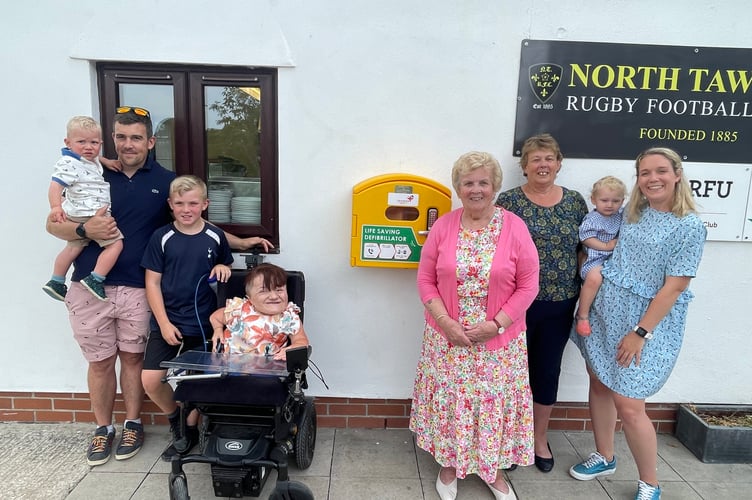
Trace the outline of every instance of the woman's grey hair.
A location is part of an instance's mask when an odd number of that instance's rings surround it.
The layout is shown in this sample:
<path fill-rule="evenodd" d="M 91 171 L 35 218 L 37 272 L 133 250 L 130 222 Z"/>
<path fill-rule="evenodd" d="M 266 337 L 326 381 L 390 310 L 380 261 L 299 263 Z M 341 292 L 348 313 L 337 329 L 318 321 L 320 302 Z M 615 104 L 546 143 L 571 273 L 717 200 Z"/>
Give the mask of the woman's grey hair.
<path fill-rule="evenodd" d="M 502 171 L 499 162 L 489 153 L 476 151 L 472 151 L 462 155 L 456 160 L 452 169 L 452 182 L 455 192 L 459 193 L 460 181 L 461 177 L 479 168 L 485 168 L 491 176 L 492 185 L 494 192 L 498 192 L 501 188 L 503 177 Z"/>

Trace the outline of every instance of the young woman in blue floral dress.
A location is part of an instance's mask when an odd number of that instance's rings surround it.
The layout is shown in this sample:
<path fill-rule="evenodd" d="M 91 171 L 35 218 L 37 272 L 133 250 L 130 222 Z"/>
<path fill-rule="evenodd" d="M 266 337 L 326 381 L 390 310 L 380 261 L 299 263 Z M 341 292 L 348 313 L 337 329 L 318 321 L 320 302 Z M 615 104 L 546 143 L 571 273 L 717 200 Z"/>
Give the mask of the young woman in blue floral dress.
<path fill-rule="evenodd" d="M 638 469 L 639 479 L 636 500 L 657 500 L 662 493 L 657 480 L 657 441 L 655 429 L 645 410 L 645 399 L 654 394 L 664 385 L 676 362 L 683 338 L 688 305 L 693 296 L 688 287 L 698 268 L 707 232 L 696 212 L 679 154 L 668 148 L 651 148 L 639 155 L 635 163 L 637 180 L 625 212 L 626 220 L 621 229 L 619 240 L 611 257 L 602 268 L 603 281 L 590 312 L 591 334 L 588 338 L 572 334 L 585 359 L 590 380 L 589 400 L 596 450 L 588 459 L 570 468 L 570 474 L 577 479 L 588 480 L 615 473 L 616 465 L 614 454 L 614 434 L 617 417 L 621 419 L 624 433 Z"/>
<path fill-rule="evenodd" d="M 529 356 L 530 381 L 534 404 L 535 466 L 546 474 L 554 468 L 554 458 L 548 443 L 547 432 L 553 408 L 557 398 L 562 358 L 569 334 L 580 289 L 580 279 L 578 267 L 579 225 L 589 210 L 581 193 L 556 184 L 556 178 L 562 167 L 563 156 L 558 143 L 550 134 L 541 134 L 527 139 L 523 145 L 520 163 L 526 184 L 501 193 L 495 203 L 517 215 L 525 221 L 535 244 L 540 258 L 540 292 L 527 312 L 527 341 Z"/>

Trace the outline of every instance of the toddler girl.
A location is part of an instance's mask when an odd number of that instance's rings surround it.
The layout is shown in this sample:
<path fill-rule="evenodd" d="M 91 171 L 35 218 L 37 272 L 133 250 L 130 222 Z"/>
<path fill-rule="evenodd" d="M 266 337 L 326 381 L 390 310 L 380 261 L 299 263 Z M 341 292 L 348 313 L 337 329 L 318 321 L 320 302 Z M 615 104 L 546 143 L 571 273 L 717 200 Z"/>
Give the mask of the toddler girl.
<path fill-rule="evenodd" d="M 584 217 L 579 229 L 580 239 L 586 250 L 587 257 L 580 271 L 583 282 L 579 299 L 579 303 L 575 318 L 576 322 L 575 327 L 577 334 L 584 336 L 590 335 L 589 311 L 596 294 L 602 282 L 601 269 L 603 264 L 610 256 L 616 246 L 618 233 L 622 222 L 622 205 L 625 198 L 627 189 L 625 184 L 617 178 L 612 176 L 606 176 L 595 182 L 591 192 L 591 201 L 596 207 Z"/>

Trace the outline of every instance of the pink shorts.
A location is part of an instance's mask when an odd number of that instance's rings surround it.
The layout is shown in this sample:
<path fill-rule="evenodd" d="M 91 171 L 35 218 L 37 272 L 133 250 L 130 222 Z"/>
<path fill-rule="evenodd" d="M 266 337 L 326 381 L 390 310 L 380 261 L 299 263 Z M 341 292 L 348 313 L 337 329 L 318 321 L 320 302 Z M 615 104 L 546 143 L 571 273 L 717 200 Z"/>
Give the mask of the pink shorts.
<path fill-rule="evenodd" d="M 77 341 L 84 357 L 89 362 L 100 361 L 110 358 L 119 351 L 143 354 L 148 336 L 151 313 L 146 297 L 145 289 L 125 286 L 104 286 L 108 300 L 101 301 L 93 297 L 91 293 L 78 282 L 72 282 L 65 301 L 69 311 L 69 318 L 75 340 Z"/>

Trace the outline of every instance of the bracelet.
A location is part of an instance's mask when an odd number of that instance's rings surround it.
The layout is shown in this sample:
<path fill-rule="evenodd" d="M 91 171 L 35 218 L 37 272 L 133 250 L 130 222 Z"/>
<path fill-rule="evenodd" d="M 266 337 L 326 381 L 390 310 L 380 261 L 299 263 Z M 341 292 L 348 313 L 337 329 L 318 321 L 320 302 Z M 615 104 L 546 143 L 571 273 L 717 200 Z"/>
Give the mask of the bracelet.
<path fill-rule="evenodd" d="M 440 314 L 439 316 L 435 318 L 435 322 L 438 323 L 439 320 L 444 317 L 448 317 L 448 314 Z"/>

